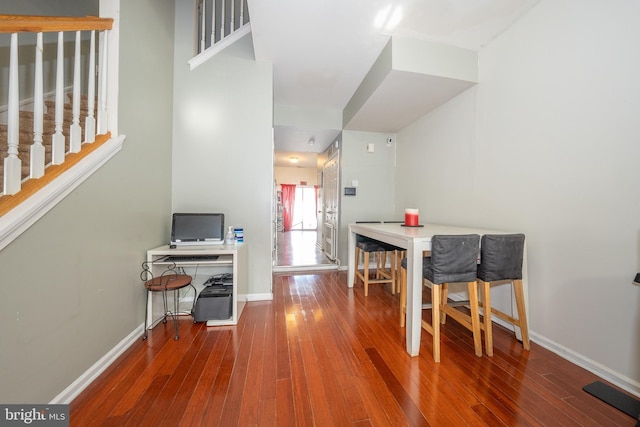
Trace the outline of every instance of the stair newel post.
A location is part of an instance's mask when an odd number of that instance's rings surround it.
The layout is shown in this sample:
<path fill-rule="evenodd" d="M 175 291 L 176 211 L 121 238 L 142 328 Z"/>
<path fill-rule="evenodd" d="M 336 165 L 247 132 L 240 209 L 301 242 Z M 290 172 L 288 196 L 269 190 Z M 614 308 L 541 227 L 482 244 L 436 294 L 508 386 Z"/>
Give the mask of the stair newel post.
<path fill-rule="evenodd" d="M 95 119 L 94 115 L 95 103 L 95 82 L 96 78 L 95 67 L 95 30 L 92 30 L 90 34 L 90 46 L 88 70 L 88 84 L 87 88 L 88 104 L 87 103 L 88 112 L 85 121 L 85 142 L 90 143 L 95 142 Z"/>
<path fill-rule="evenodd" d="M 70 128 L 70 153 L 76 153 L 80 152 L 82 143 L 81 128 L 79 123 L 80 111 L 80 93 L 81 77 L 80 73 L 81 39 L 81 32 L 76 30 L 75 46 L 74 65 L 72 99 L 72 122 Z"/>
<path fill-rule="evenodd" d="M 59 31 L 58 36 L 56 67 L 56 85 L 55 108 L 54 125 L 55 123 L 55 132 L 52 137 L 52 165 L 58 165 L 64 163 L 65 157 L 65 137 L 62 132 L 63 122 L 64 98 L 64 33 Z"/>
<path fill-rule="evenodd" d="M 98 134 L 106 134 L 108 125 L 107 108 L 107 50 L 108 46 L 107 39 L 107 31 L 101 31 L 99 39 L 100 44 L 99 51 L 99 71 L 98 78 L 99 76 L 98 99 L 98 115 L 97 120 Z"/>
<path fill-rule="evenodd" d="M 9 77 L 8 108 L 7 140 L 8 148 L 8 154 L 4 161 L 4 170 L 3 191 L 5 195 L 13 195 L 20 191 L 21 187 L 21 161 L 18 157 L 19 131 L 19 92 L 18 69 L 18 36 L 16 32 L 11 34 L 10 54 Z"/>
<path fill-rule="evenodd" d="M 45 150 L 43 144 L 43 113 L 44 109 L 43 78 L 43 32 L 37 33 L 35 56 L 34 96 L 33 127 L 33 143 L 30 149 L 30 178 L 39 178 L 44 175 L 45 157 Z"/>
<path fill-rule="evenodd" d="M 225 12 L 226 0 L 221 0 L 220 29 L 220 41 L 224 39 L 225 37 Z"/>

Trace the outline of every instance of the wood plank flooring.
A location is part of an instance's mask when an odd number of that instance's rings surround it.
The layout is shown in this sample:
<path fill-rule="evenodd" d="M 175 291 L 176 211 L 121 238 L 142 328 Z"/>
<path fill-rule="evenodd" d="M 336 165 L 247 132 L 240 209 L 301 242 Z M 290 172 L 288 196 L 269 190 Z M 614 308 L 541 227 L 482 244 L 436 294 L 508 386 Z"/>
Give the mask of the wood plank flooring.
<path fill-rule="evenodd" d="M 237 327 L 206 327 L 203 323 L 195 324 L 186 316 L 180 322 L 180 340 L 173 341 L 173 323 L 159 324 L 150 332 L 148 340 L 135 343 L 71 404 L 71 426 L 478 426 L 634 426 L 636 422 L 630 417 L 582 391 L 581 387 L 599 378 L 532 343 L 531 352 L 524 351 L 511 333 L 494 326 L 494 357 L 475 357 L 470 333 L 450 319 L 443 328 L 441 364 L 433 363 L 430 338 L 422 339 L 420 356 L 412 358 L 404 351 L 404 329 L 398 326 L 398 298 L 391 295 L 388 287 L 371 286 L 369 296 L 364 298 L 362 286 L 347 289 L 345 272 L 327 272 L 319 274 L 274 275 L 274 301 L 248 303 Z"/>
<path fill-rule="evenodd" d="M 281 267 L 308 267 L 334 265 L 336 264 L 328 259 L 324 252 L 318 248 L 316 244 L 317 238 L 317 232 L 314 230 L 292 230 L 285 232 L 277 232 L 276 236 L 277 242 L 276 261 L 275 265 Z"/>

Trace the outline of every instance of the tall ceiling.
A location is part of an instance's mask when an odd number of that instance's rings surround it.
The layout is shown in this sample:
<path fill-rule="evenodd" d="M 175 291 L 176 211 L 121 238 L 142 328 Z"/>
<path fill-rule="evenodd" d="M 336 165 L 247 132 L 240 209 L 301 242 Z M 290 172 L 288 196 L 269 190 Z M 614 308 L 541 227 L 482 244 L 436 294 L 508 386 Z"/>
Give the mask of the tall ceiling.
<path fill-rule="evenodd" d="M 415 39 L 474 50 L 482 48 L 532 8 L 540 0 L 305 0 L 250 0 L 249 7 L 256 60 L 272 62 L 274 77 L 274 106 L 280 106 L 334 110 L 343 110 L 374 63 L 391 36 L 410 37 Z M 335 138 L 340 129 L 313 129 L 302 126 L 276 126 L 274 133 L 275 151 L 322 152 Z M 386 29 L 377 27 L 376 22 L 383 16 L 388 24 L 395 13 L 398 18 L 396 27 Z M 314 138 L 315 145 L 308 145 L 309 138 Z M 406 84 L 416 84 L 407 79 Z"/>

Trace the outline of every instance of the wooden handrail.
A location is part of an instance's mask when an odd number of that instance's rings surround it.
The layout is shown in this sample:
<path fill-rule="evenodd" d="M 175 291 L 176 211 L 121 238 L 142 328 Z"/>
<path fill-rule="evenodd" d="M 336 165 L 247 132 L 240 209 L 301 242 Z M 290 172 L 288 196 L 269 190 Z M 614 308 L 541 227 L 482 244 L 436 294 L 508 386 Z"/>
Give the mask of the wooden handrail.
<path fill-rule="evenodd" d="M 0 33 L 44 32 L 82 31 L 91 30 L 108 30 L 112 29 L 113 23 L 113 18 L 102 18 L 90 16 L 86 17 L 67 17 L 45 16 L 11 15 L 0 15 Z"/>

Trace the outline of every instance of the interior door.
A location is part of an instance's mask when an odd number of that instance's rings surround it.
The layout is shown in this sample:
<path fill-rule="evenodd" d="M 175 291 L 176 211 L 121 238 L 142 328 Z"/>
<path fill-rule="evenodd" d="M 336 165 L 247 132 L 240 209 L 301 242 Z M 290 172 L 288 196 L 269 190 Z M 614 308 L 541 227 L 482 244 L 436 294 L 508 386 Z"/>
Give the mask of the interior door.
<path fill-rule="evenodd" d="M 323 167 L 323 213 L 324 217 L 322 222 L 323 242 L 322 248 L 329 259 L 335 260 L 337 256 L 338 228 L 339 210 L 339 154 L 337 151 L 334 156 L 327 161 Z"/>

